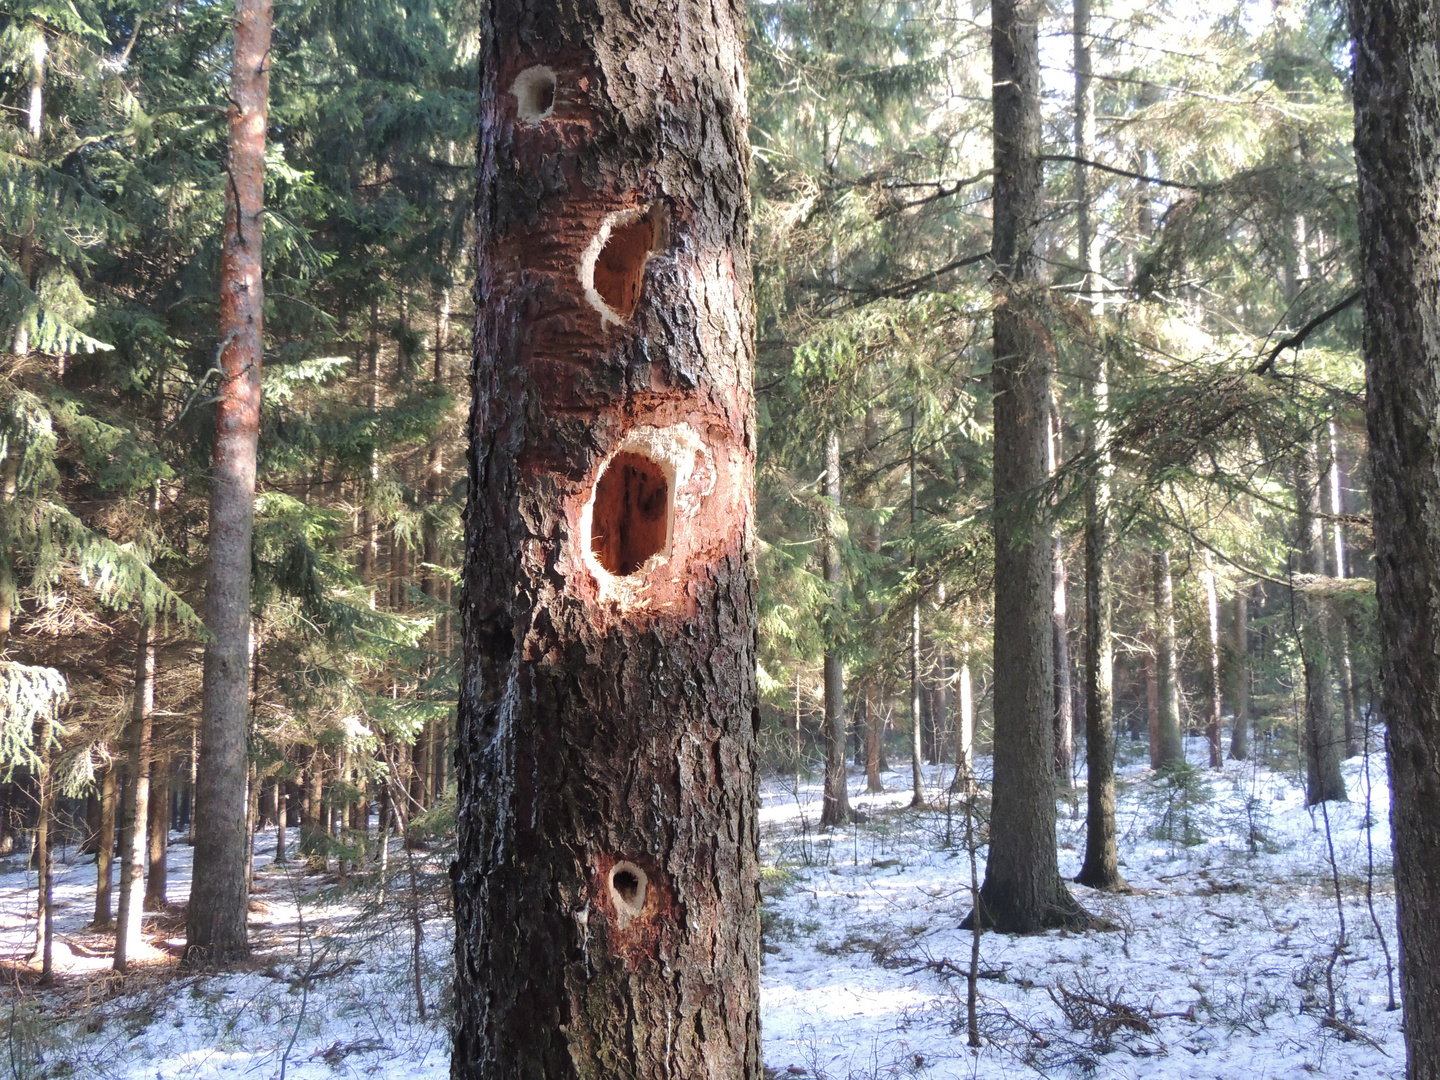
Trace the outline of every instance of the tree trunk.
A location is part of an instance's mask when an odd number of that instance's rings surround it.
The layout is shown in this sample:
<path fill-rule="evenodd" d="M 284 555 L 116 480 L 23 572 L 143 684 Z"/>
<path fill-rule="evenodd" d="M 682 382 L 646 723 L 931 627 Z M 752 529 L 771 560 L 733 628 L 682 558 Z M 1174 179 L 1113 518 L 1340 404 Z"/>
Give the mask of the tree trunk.
<path fill-rule="evenodd" d="M 1168 549 L 1156 549 L 1152 556 L 1153 591 L 1155 610 L 1157 645 L 1158 754 L 1155 765 L 1160 768 L 1185 761 L 1184 746 L 1180 718 L 1175 616 L 1170 554 Z"/>
<path fill-rule="evenodd" d="M 1336 618 L 1339 641 L 1340 667 L 1339 679 L 1341 687 L 1344 723 L 1345 757 L 1353 757 L 1363 752 L 1363 745 L 1354 672 L 1351 655 L 1351 627 L 1349 618 Z M 1339 580 L 1347 577 L 1344 528 L 1341 518 L 1345 512 L 1336 423 L 1332 420 L 1328 423 L 1329 446 L 1329 509 L 1333 517 L 1333 557 L 1330 574 Z"/>
<path fill-rule="evenodd" d="M 880 762 L 880 725 L 878 711 L 873 705 L 874 691 L 867 687 L 861 701 L 861 706 L 864 716 L 864 753 L 867 784 L 867 793 L 879 793 L 884 791 L 881 775 Z"/>
<path fill-rule="evenodd" d="M 96 843 L 96 855 L 97 879 L 93 926 L 98 929 L 108 928 L 111 924 L 114 855 L 116 842 L 117 793 L 117 778 L 118 762 L 112 761 L 104 770 L 100 783 L 101 820 Z"/>
<path fill-rule="evenodd" d="M 1328 602 L 1323 595 L 1299 592 L 1291 598 L 1305 676 L 1305 714 L 1304 737 L 1307 768 L 1306 805 L 1348 798 L 1341 770 L 1344 737 L 1341 720 L 1336 714 L 1330 659 L 1331 615 Z M 1296 479 L 1298 555 L 1302 572 L 1324 577 L 1327 568 L 1321 507 L 1318 449 L 1314 442 L 1296 458 Z"/>
<path fill-rule="evenodd" d="M 1207 549 L 1203 554 L 1202 579 L 1206 595 L 1208 636 L 1206 689 L 1207 695 L 1207 738 L 1209 750 L 1209 767 L 1220 769 L 1223 763 L 1221 671 L 1219 611 L 1215 572 L 1211 554 Z"/>
<path fill-rule="evenodd" d="M 1249 755 L 1249 695 L 1251 674 L 1249 650 L 1248 615 L 1248 599 L 1251 585 L 1239 582 L 1235 589 L 1233 605 L 1234 613 L 1234 650 L 1235 654 L 1234 671 L 1234 703 L 1235 713 L 1229 756 L 1235 760 L 1246 760 Z"/>
<path fill-rule="evenodd" d="M 1151 647 L 1145 653 L 1144 662 L 1146 689 L 1146 707 L 1147 733 L 1150 765 L 1152 769 L 1158 769 L 1161 764 L 1159 679 L 1157 657 L 1159 641 L 1158 626 L 1152 626 Z"/>
<path fill-rule="evenodd" d="M 38 959 L 41 965 L 40 986 L 49 986 L 53 981 L 54 901 L 53 892 L 54 864 L 53 860 L 55 787 L 51 764 L 52 720 L 48 716 L 38 722 L 36 734 L 40 752 L 40 764 L 37 777 L 36 792 L 37 819 L 34 843 L 34 861 L 37 868 L 37 939 L 34 959 Z"/>
<path fill-rule="evenodd" d="M 1064 558 L 1064 540 L 1059 528 L 1051 528 L 1053 601 L 1052 606 L 1052 644 L 1054 655 L 1054 723 L 1055 773 L 1060 788 L 1071 787 L 1074 768 L 1074 715 L 1068 634 L 1068 576 Z M 1050 427 L 1047 438 L 1047 473 L 1053 477 L 1062 455 L 1062 434 L 1058 410 L 1052 407 L 1050 413 Z"/>
<path fill-rule="evenodd" d="M 1114 542 L 1111 515 L 1113 465 L 1110 452 L 1111 433 L 1108 384 L 1109 364 L 1104 341 L 1097 339 L 1089 391 L 1093 413 L 1087 440 L 1096 463 L 1086 487 L 1085 548 L 1085 714 L 1087 795 L 1086 850 L 1077 882 L 1094 888 L 1115 889 L 1126 886 L 1119 871 L 1116 811 L 1112 601 L 1110 552 Z M 1075 157 L 1088 161 L 1095 139 L 1094 95 L 1090 47 L 1090 0 L 1073 0 L 1073 48 L 1076 77 L 1074 131 Z M 1091 209 L 1087 167 L 1076 165 L 1075 196 L 1077 211 L 1077 251 L 1082 274 L 1081 297 L 1090 302 L 1098 325 L 1101 308 L 1094 301 L 1100 251 L 1090 217 Z"/>
<path fill-rule="evenodd" d="M 170 815 L 170 783 L 171 759 L 168 751 L 153 758 L 150 771 L 148 870 L 143 908 L 148 911 L 162 911 L 166 904 L 167 867 Z"/>
<path fill-rule="evenodd" d="M 128 762 L 122 808 L 120 888 L 113 967 L 118 972 L 127 973 L 130 957 L 142 944 L 142 909 L 146 848 L 146 834 L 149 815 L 150 765 L 156 663 L 155 644 L 155 623 L 147 619 L 141 623 L 137 636 L 136 660 L 131 721 L 127 729 Z"/>
<path fill-rule="evenodd" d="M 1440 861 L 1440 623 L 1440 462 L 1434 421 L 1440 410 L 1440 272 L 1440 222 L 1432 210 L 1440 196 L 1440 167 L 1433 134 L 1440 125 L 1440 87 L 1434 77 L 1434 42 L 1440 38 L 1440 14 L 1434 4 L 1410 0 L 1352 0 L 1350 24 L 1355 37 L 1356 158 L 1359 184 L 1359 230 L 1365 311 L 1364 346 L 1379 618 L 1380 712 L 1386 724 L 1408 1080 L 1440 1080 Z"/>
<path fill-rule="evenodd" d="M 481 6 L 481 82 L 475 349 L 456 764 L 459 838 L 454 878 L 457 929 L 453 1077 L 646 1078 L 711 1076 L 757 1080 L 761 1074 L 758 1003 L 759 954 L 753 533 L 753 331 L 742 13 L 730 5 L 488 0 Z"/>
<path fill-rule="evenodd" d="M 827 609 L 823 617 L 826 639 L 823 663 L 825 770 L 823 799 L 820 826 L 827 827 L 845 824 L 849 820 L 846 717 L 844 706 L 844 669 L 838 646 L 843 616 L 840 593 L 843 572 L 838 541 L 843 521 L 841 510 L 840 435 L 837 428 L 826 431 L 824 492 L 826 521 L 824 529 L 822 557 L 827 596 Z"/>
<path fill-rule="evenodd" d="M 955 717 L 956 769 L 951 785 L 951 793 L 971 791 L 974 781 L 973 739 L 974 729 L 974 709 L 972 680 L 970 666 L 971 649 L 968 618 L 962 618 L 962 637 L 957 675 L 957 697 Z"/>
<path fill-rule="evenodd" d="M 287 862 L 286 845 L 287 818 L 289 813 L 287 784 L 284 778 L 281 776 L 276 778 L 274 789 L 274 812 L 276 824 L 276 840 L 273 863 L 281 866 Z"/>
<path fill-rule="evenodd" d="M 1044 323 L 1046 301 L 1037 253 L 1042 216 L 1040 78 L 1037 0 L 998 0 L 992 7 L 994 171 L 992 256 L 995 262 L 993 322 L 995 599 L 994 670 L 995 675 L 994 776 L 989 857 L 977 907 L 968 918 L 1007 932 L 1031 932 L 1047 926 L 1082 924 L 1088 920 L 1059 875 L 1057 858 L 1054 759 L 1054 683 L 1052 551 L 1043 506 L 1039 521 L 1027 507 L 1046 480 L 1046 444 L 1049 438 L 1051 345 Z"/>
<path fill-rule="evenodd" d="M 921 658 L 921 612 L 917 599 L 911 605 L 909 652 L 909 681 L 910 743 L 912 774 L 912 807 L 924 806 L 923 751 L 923 730 L 920 676 Z M 918 574 L 918 542 L 917 525 L 918 499 L 916 465 L 916 415 L 912 405 L 909 418 L 909 468 L 908 473 L 909 495 L 910 564 L 912 578 Z"/>
<path fill-rule="evenodd" d="M 263 349 L 262 229 L 272 10 L 270 0 L 237 0 L 235 9 L 225 227 L 220 263 L 222 366 L 226 373 L 217 405 L 210 526 L 210 557 L 204 621 L 212 636 L 205 649 L 204 690 L 199 772 L 203 778 L 196 805 L 194 869 L 187 921 L 186 963 L 201 965 L 216 964 L 247 956 L 248 866 L 252 838 L 248 830 L 247 753 L 250 620 L 250 568 Z"/>

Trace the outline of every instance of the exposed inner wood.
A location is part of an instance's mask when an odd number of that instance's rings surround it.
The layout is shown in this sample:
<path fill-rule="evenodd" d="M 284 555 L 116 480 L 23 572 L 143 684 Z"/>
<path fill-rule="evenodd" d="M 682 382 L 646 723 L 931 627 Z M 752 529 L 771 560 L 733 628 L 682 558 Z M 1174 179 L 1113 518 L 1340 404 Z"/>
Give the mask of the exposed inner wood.
<path fill-rule="evenodd" d="M 591 550 L 602 567 L 609 573 L 622 576 L 636 573 L 653 556 L 666 548 L 670 492 L 668 478 L 659 464 L 639 454 L 622 450 L 613 458 L 602 474 L 596 488 L 592 517 Z"/>
<path fill-rule="evenodd" d="M 595 264 L 593 276 L 594 288 L 610 309 L 622 319 L 629 319 L 637 306 L 645 265 L 654 245 L 655 229 L 650 217 L 646 216 L 614 227 Z"/>

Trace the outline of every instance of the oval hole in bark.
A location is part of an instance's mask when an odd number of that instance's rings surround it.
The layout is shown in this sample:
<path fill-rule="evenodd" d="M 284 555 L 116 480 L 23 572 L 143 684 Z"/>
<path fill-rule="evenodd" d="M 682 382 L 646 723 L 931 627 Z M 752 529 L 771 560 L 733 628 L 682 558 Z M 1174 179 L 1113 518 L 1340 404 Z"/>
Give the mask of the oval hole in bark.
<path fill-rule="evenodd" d="M 643 910 L 647 887 L 647 877 L 644 871 L 633 863 L 621 860 L 612 868 L 609 881 L 612 900 L 618 912 L 627 917 L 637 917 Z"/>
<path fill-rule="evenodd" d="M 602 314 L 602 322 L 624 323 L 633 314 L 638 304 L 646 264 L 650 256 L 661 244 L 665 225 L 663 207 L 657 203 L 649 208 L 620 211 L 607 217 L 591 242 L 582 258 L 581 275 L 587 300 Z"/>
<path fill-rule="evenodd" d="M 635 452 L 621 450 L 605 467 L 596 486 L 591 517 L 590 549 L 600 566 L 612 575 L 625 576 L 639 572 L 653 557 L 666 553 L 672 497 L 670 478 L 661 464 Z"/>
<path fill-rule="evenodd" d="M 523 123 L 536 126 L 552 115 L 556 95 L 557 79 L 553 70 L 542 64 L 520 71 L 512 84 L 511 92 L 517 101 L 517 117 Z"/>

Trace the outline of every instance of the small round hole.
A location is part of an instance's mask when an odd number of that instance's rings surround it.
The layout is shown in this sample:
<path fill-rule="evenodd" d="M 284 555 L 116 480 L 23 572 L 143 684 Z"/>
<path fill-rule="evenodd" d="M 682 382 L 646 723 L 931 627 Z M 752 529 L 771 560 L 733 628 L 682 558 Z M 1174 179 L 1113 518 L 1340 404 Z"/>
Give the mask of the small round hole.
<path fill-rule="evenodd" d="M 644 906 L 647 887 L 647 877 L 644 871 L 632 863 L 622 861 L 616 864 L 610 873 L 610 887 L 612 898 L 618 911 L 627 916 L 632 917 L 640 914 Z"/>
<path fill-rule="evenodd" d="M 557 79 L 554 71 L 542 64 L 525 69 L 517 75 L 510 91 L 517 101 L 517 117 L 523 123 L 537 125 L 552 115 L 556 96 Z"/>
<path fill-rule="evenodd" d="M 671 498 L 669 478 L 660 464 L 640 454 L 622 450 L 607 464 L 596 486 L 591 521 L 590 548 L 596 559 L 609 574 L 624 576 L 638 572 L 655 556 L 664 552 L 667 547 Z"/>

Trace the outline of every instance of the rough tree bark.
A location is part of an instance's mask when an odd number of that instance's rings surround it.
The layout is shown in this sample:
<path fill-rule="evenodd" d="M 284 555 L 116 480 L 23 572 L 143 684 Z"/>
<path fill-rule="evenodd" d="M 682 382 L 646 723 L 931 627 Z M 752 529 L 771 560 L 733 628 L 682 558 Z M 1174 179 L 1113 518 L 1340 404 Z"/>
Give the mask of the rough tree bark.
<path fill-rule="evenodd" d="M 457 1079 L 760 1077 L 754 556 L 753 551 L 753 327 L 742 9 L 730 0 L 619 3 L 615 0 L 489 0 L 482 4 L 474 384 L 462 626 L 463 662 L 457 730 L 456 1009 L 452 1075 Z"/>
<path fill-rule="evenodd" d="M 843 570 L 837 537 L 842 527 L 841 501 L 840 436 L 837 428 L 826 431 L 824 492 L 826 521 L 823 542 L 823 575 L 826 585 L 828 608 L 825 616 L 826 642 L 823 660 L 824 716 L 826 764 L 820 825 L 824 827 L 841 825 L 849 822 L 846 715 L 844 705 L 844 672 L 837 639 L 843 614 L 840 609 L 840 592 Z"/>
<path fill-rule="evenodd" d="M 920 676 L 921 666 L 921 639 L 922 633 L 920 604 L 917 598 L 911 605 L 909 653 L 909 672 L 911 737 L 910 741 L 912 784 L 911 807 L 920 807 L 925 805 L 923 768 L 923 732 Z M 909 420 L 909 493 L 910 569 L 913 578 L 918 574 L 918 538 L 917 531 L 918 497 L 916 465 L 916 413 L 912 405 Z"/>
<path fill-rule="evenodd" d="M 994 662 L 995 682 L 994 780 L 989 857 L 977 907 L 967 918 L 1006 932 L 1031 932 L 1047 926 L 1080 924 L 1088 920 L 1059 875 L 1057 856 L 1053 729 L 1052 552 L 1044 507 L 1035 496 L 1045 482 L 1052 360 L 1050 339 L 1044 325 L 1044 296 L 1037 253 L 1042 214 L 1041 130 L 1037 0 L 998 0 L 992 7 L 994 170 L 992 256 L 995 262 L 993 321 L 995 602 Z"/>
<path fill-rule="evenodd" d="M 1440 194 L 1440 82 L 1436 81 L 1434 43 L 1440 39 L 1440 11 L 1432 0 L 1351 0 L 1351 25 L 1355 38 L 1356 159 L 1359 183 L 1359 229 L 1365 310 L 1363 341 L 1367 372 L 1367 405 L 1379 612 L 1380 711 L 1386 724 L 1408 1080 L 1440 1080 L 1440 813 L 1440 576 L 1440 325 L 1440 221 L 1432 211 Z"/>
<path fill-rule="evenodd" d="M 247 731 L 249 719 L 250 569 L 263 353 L 262 229 L 272 10 L 270 0 L 237 0 L 234 18 L 225 224 L 220 263 L 220 322 L 222 378 L 216 412 L 205 623 L 212 636 L 205 649 L 203 702 L 195 814 L 194 870 L 187 919 L 186 963 L 220 963 L 247 956 L 248 867 L 251 839 L 247 827 Z"/>

